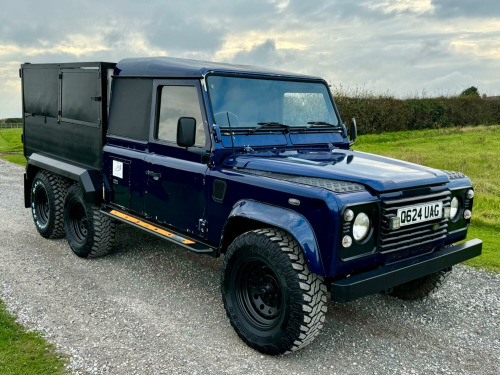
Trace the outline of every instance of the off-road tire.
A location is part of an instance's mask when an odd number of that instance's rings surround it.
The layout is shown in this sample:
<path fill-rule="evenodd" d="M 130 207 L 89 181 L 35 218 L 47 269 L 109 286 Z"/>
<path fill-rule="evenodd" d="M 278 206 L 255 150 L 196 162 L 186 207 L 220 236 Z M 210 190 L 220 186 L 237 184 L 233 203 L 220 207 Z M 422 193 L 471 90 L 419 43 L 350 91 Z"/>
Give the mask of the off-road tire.
<path fill-rule="evenodd" d="M 295 351 L 304 347 L 315 339 L 323 325 L 327 308 L 327 290 L 322 277 L 312 273 L 308 267 L 300 246 L 294 238 L 282 230 L 267 228 L 247 232 L 237 237 L 229 247 L 225 256 L 221 276 L 221 289 L 225 309 L 231 324 L 239 336 L 247 345 L 265 354 L 278 355 Z"/>
<path fill-rule="evenodd" d="M 392 296 L 404 300 L 421 300 L 429 296 L 441 287 L 451 272 L 443 270 L 439 272 L 432 274 L 423 277 L 400 285 L 393 288 L 393 291 L 389 294 Z"/>
<path fill-rule="evenodd" d="M 115 224 L 112 219 L 101 213 L 98 207 L 85 201 L 80 186 L 75 183 L 68 191 L 65 202 L 64 209 L 64 224 L 67 240 L 72 250 L 77 256 L 85 258 L 93 258 L 103 256 L 112 253 L 115 233 Z"/>
<path fill-rule="evenodd" d="M 64 225 L 63 221 L 64 211 L 64 202 L 70 183 L 67 179 L 49 172 L 43 170 L 36 173 L 31 188 L 31 208 L 33 219 L 37 230 L 44 238 L 51 239 L 64 237 Z"/>

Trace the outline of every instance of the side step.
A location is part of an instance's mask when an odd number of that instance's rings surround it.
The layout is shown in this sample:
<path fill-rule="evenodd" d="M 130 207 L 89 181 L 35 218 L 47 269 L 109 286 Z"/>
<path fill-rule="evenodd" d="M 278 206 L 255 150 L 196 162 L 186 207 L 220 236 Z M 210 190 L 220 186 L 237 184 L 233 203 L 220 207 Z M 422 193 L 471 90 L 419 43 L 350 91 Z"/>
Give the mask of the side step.
<path fill-rule="evenodd" d="M 176 244 L 186 248 L 197 253 L 212 254 L 216 251 L 207 245 L 188 237 L 176 233 L 170 229 L 166 229 L 150 223 L 124 212 L 113 209 L 104 209 L 100 211 L 106 215 L 111 217 L 116 220 L 132 225 L 164 239 L 168 240 Z"/>

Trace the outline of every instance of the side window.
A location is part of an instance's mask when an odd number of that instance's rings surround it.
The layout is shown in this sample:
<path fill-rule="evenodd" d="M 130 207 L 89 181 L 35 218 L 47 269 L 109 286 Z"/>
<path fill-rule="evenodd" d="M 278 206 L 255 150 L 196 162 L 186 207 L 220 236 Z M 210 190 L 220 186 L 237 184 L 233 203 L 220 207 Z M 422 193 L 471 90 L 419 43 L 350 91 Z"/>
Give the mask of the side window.
<path fill-rule="evenodd" d="M 162 86 L 161 91 L 160 111 L 159 115 L 157 133 L 157 139 L 162 140 L 176 142 L 177 126 L 179 117 L 192 117 L 196 119 L 196 131 L 195 146 L 201 147 L 205 146 L 205 135 L 202 116 L 199 102 L 197 88 L 193 86 Z"/>

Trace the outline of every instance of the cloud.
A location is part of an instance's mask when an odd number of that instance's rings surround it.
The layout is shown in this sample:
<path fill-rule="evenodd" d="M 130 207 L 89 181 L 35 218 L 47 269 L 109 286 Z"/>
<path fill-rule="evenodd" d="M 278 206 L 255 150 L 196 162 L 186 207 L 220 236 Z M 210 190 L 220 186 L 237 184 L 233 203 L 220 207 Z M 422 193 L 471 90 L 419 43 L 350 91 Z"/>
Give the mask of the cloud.
<path fill-rule="evenodd" d="M 496 0 L 362 0 L 318 0 L 312 3 L 301 0 L 253 0 L 213 1 L 187 0 L 180 1 L 151 0 L 144 2 L 125 0 L 72 2 L 23 0 L 3 3 L 0 15 L 0 117 L 20 116 L 20 81 L 18 77 L 19 64 L 23 62 L 118 61 L 125 57 L 164 55 L 256 65 L 323 77 L 333 84 L 348 87 L 362 87 L 377 93 L 386 91 L 403 96 L 426 90 L 429 94 L 456 93 L 471 85 L 490 95 L 500 95 L 500 86 L 497 76 L 500 69 L 500 3 Z"/>
<path fill-rule="evenodd" d="M 500 12 L 500 2 L 496 0 L 479 0 L 481 1 L 473 0 L 432 0 L 432 4 L 435 9 L 435 15 L 441 18 L 453 18 L 462 17 L 471 18 L 475 17 L 494 18 L 499 18 Z"/>

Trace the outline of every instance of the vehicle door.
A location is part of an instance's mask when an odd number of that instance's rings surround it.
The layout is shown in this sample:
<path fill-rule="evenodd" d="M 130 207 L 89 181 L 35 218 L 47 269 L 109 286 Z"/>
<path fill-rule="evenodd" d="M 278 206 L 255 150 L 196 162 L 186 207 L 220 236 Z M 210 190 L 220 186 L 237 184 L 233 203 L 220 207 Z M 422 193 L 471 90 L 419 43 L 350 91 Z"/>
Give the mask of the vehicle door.
<path fill-rule="evenodd" d="M 202 236 L 203 229 L 199 222 L 205 219 L 205 188 L 204 184 L 210 146 L 210 138 L 208 134 L 208 124 L 199 80 L 159 80 L 154 83 L 153 99 L 154 107 L 154 122 L 151 128 L 149 147 L 149 153 L 146 158 L 145 185 L 144 199 L 146 216 L 159 222 L 173 227 L 178 230 Z M 188 148 L 177 146 L 177 130 L 178 120 L 182 117 L 190 117 L 196 119 L 196 132 L 195 145 Z"/>

